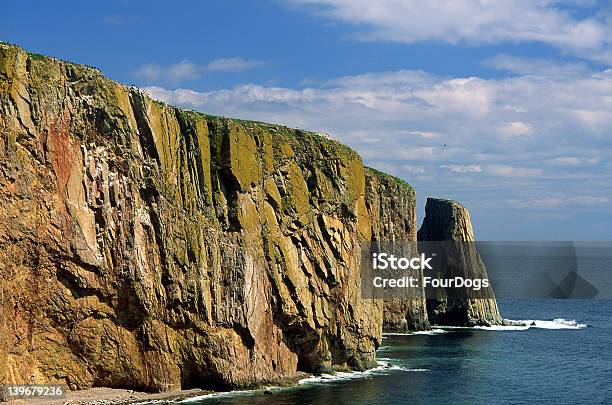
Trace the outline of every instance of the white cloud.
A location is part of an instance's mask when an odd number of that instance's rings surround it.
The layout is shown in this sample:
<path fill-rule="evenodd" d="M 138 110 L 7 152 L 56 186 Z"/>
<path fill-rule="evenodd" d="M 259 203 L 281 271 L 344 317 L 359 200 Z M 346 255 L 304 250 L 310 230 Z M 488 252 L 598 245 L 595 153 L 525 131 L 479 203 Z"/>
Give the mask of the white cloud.
<path fill-rule="evenodd" d="M 464 145 L 476 146 L 475 139 L 483 146 L 490 141 L 493 148 L 506 147 L 504 137 L 529 135 L 532 140 L 511 146 L 530 145 L 541 151 L 545 139 L 566 138 L 569 144 L 578 143 L 586 136 L 600 136 L 612 129 L 612 69 L 601 72 L 592 72 L 578 77 L 559 79 L 544 77 L 522 76 L 503 79 L 461 78 L 446 78 L 420 74 L 424 81 L 416 82 L 403 71 L 381 73 L 365 85 L 362 81 L 343 78 L 340 85 L 318 88 L 310 87 L 299 89 L 248 84 L 210 92 L 200 92 L 183 88 L 172 90 L 157 86 L 146 89 L 155 97 L 174 104 L 189 105 L 213 112 L 278 120 L 293 126 L 299 125 L 358 138 L 367 133 L 370 138 L 380 138 L 380 134 L 413 140 L 421 138 L 422 146 L 429 146 L 435 149 L 445 144 L 449 145 L 448 153 L 452 153 L 450 139 L 462 138 Z M 471 152 L 483 156 L 490 155 L 491 151 L 473 147 Z M 434 151 L 425 152 L 430 156 Z"/>
<path fill-rule="evenodd" d="M 413 165 L 402 165 L 401 169 L 407 173 L 416 174 L 424 174 L 426 170 L 425 171 L 425 167 L 421 166 Z"/>
<path fill-rule="evenodd" d="M 496 205 L 498 201 L 526 200 L 543 195 L 552 195 L 560 188 L 575 195 L 589 195 L 600 193 L 602 197 L 612 198 L 612 151 L 610 144 L 612 125 L 612 70 L 598 72 L 590 71 L 574 76 L 523 75 L 497 79 L 440 77 L 422 72 L 403 71 L 375 73 L 335 79 L 316 87 L 294 88 L 248 84 L 205 93 L 183 88 L 148 87 L 147 91 L 155 98 L 215 114 L 278 123 L 332 134 L 334 138 L 353 147 L 363 156 L 366 163 L 404 178 L 424 194 L 446 195 L 475 206 Z"/>
<path fill-rule="evenodd" d="M 196 65 L 186 60 L 184 60 L 166 67 L 160 65 L 155 63 L 149 63 L 141 66 L 133 71 L 132 74 L 134 77 L 147 83 L 168 82 L 172 84 L 176 84 L 186 80 L 192 80 L 197 79 L 202 76 L 203 71 Z"/>
<path fill-rule="evenodd" d="M 425 139 L 432 139 L 439 138 L 440 136 L 440 134 L 433 131 L 410 131 L 410 134 L 419 136 Z"/>
<path fill-rule="evenodd" d="M 194 80 L 198 79 L 208 72 L 239 72 L 255 68 L 264 64 L 263 62 L 254 60 L 249 60 L 241 58 L 224 58 L 214 60 L 203 66 L 195 64 L 187 60 L 183 60 L 168 66 L 164 66 L 154 63 L 145 64 L 134 70 L 132 73 L 134 77 L 148 83 L 152 83 L 167 82 L 171 84 L 176 84 L 188 80 Z"/>
<path fill-rule="evenodd" d="M 487 172 L 497 176 L 516 177 L 524 178 L 540 176 L 543 172 L 542 170 L 537 168 L 521 167 L 506 165 L 493 165 L 487 168 Z"/>
<path fill-rule="evenodd" d="M 207 66 L 207 70 L 211 71 L 232 72 L 239 72 L 251 69 L 257 67 L 261 66 L 263 62 L 254 60 L 250 60 L 239 58 L 233 57 L 235 58 L 227 58 L 217 59 L 210 62 Z"/>
<path fill-rule="evenodd" d="M 511 122 L 505 123 L 501 126 L 500 131 L 501 134 L 507 137 L 516 137 L 527 136 L 532 133 L 532 129 L 530 125 L 520 121 Z"/>
<path fill-rule="evenodd" d="M 575 77 L 580 75 L 589 74 L 589 68 L 585 63 L 571 62 L 561 63 L 557 61 L 546 59 L 518 57 L 502 54 L 496 56 L 488 59 L 483 62 L 484 65 L 495 69 L 507 71 L 518 74 L 525 75 L 536 75 L 546 77 Z"/>
<path fill-rule="evenodd" d="M 456 165 L 442 165 L 441 168 L 446 168 L 452 172 L 455 173 L 481 173 L 483 168 L 479 165 L 458 165 L 454 164 Z"/>
<path fill-rule="evenodd" d="M 184 60 L 172 65 L 168 68 L 166 73 L 169 79 L 173 82 L 179 82 L 185 80 L 193 80 L 199 78 L 201 75 L 201 70 L 194 64 L 186 60 Z"/>
<path fill-rule="evenodd" d="M 534 41 L 552 45 L 569 52 L 608 63 L 612 62 L 612 49 L 611 45 L 612 31 L 605 17 L 597 13 L 579 18 L 560 7 L 562 2 L 550 0 L 428 0 L 290 0 L 295 4 L 313 7 L 317 14 L 356 25 L 358 30 L 357 37 L 366 40 L 382 40 L 409 43 L 431 40 L 437 40 L 450 43 L 465 42 L 475 44 Z"/>
<path fill-rule="evenodd" d="M 600 160 L 597 158 L 582 158 L 571 156 L 567 156 L 565 157 L 558 157 L 546 160 L 546 162 L 552 165 L 557 166 L 564 166 L 571 167 L 597 164 Z"/>
<path fill-rule="evenodd" d="M 381 86 L 400 86 L 402 87 L 420 85 L 424 83 L 431 83 L 434 78 L 433 76 L 425 72 L 417 70 L 400 70 L 396 71 L 390 71 L 379 73 L 367 73 L 358 75 L 341 77 L 323 82 L 328 86 L 333 87 L 337 86 L 363 89 L 380 87 Z"/>
<path fill-rule="evenodd" d="M 422 174 L 426 173 L 426 170 L 424 166 L 416 165 L 409 165 L 405 164 L 407 165 L 401 165 L 400 169 L 404 172 L 406 173 L 415 174 Z"/>
<path fill-rule="evenodd" d="M 144 64 L 132 72 L 133 76 L 142 80 L 146 82 L 155 82 L 161 79 L 161 78 L 164 73 L 162 67 L 156 64 L 152 63 Z"/>
<path fill-rule="evenodd" d="M 526 199 L 512 200 L 509 205 L 519 209 L 546 208 L 569 207 L 598 205 L 607 204 L 609 201 L 608 197 L 603 196 L 585 195 L 581 195 L 579 196 L 574 196 L 570 197 L 564 196 L 539 196 Z"/>
<path fill-rule="evenodd" d="M 580 121 L 586 126 L 593 129 L 601 128 L 605 128 L 609 124 L 612 119 L 612 111 L 604 109 L 599 109 L 593 105 L 589 110 L 587 105 L 587 108 L 574 110 L 573 112 L 578 120 Z"/>
<path fill-rule="evenodd" d="M 420 165 L 400 164 L 399 165 L 387 162 L 381 161 L 370 161 L 369 165 L 377 169 L 396 176 L 403 177 L 407 175 L 412 178 L 412 177 L 425 174 L 428 170 L 424 166 Z"/>

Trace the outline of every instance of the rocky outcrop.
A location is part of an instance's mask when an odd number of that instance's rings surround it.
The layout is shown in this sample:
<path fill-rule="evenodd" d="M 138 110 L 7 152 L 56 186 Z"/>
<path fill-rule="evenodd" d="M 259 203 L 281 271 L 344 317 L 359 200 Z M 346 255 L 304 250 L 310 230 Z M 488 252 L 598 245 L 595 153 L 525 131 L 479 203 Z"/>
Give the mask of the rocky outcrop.
<path fill-rule="evenodd" d="M 349 148 L 313 133 L 255 122 L 219 118 L 174 108 L 152 100 L 138 90 L 112 82 L 95 69 L 26 53 L 18 47 L 1 44 L 0 57 L 0 383 L 65 383 L 72 389 L 102 386 L 161 391 L 195 386 L 224 388 L 253 386 L 301 371 L 318 371 L 333 368 L 364 369 L 373 366 L 382 331 L 383 301 L 360 299 L 360 243 L 376 238 L 414 236 L 414 191 L 390 178 L 365 169 L 359 156 Z M 403 307 L 385 318 L 388 322 L 421 327 L 427 322 L 422 302 L 412 307 Z"/>
<path fill-rule="evenodd" d="M 455 299 L 449 299 L 447 289 L 435 289 L 435 298 L 428 298 L 426 303 L 429 320 L 432 324 L 466 326 L 501 324 L 503 321 L 499 313 L 496 301 L 491 290 L 489 296 L 493 298 Z M 475 241 L 474 234 L 468 210 L 460 204 L 454 201 L 442 199 L 428 198 L 425 209 L 425 217 L 421 227 L 418 232 L 418 241 Z M 449 255 L 456 259 L 456 263 L 451 263 L 447 271 L 452 276 L 461 276 L 465 278 L 487 278 L 486 269 L 473 242 L 448 245 L 447 249 L 452 249 Z"/>
<path fill-rule="evenodd" d="M 386 247 L 407 257 L 416 255 L 416 248 L 417 229 L 416 222 L 416 197 L 414 189 L 403 181 L 374 169 L 366 168 L 366 204 L 371 215 L 372 241 L 384 243 Z M 383 331 L 388 332 L 401 332 L 428 329 L 429 325 L 425 306 L 424 291 L 412 299 L 385 299 L 384 304 Z"/>

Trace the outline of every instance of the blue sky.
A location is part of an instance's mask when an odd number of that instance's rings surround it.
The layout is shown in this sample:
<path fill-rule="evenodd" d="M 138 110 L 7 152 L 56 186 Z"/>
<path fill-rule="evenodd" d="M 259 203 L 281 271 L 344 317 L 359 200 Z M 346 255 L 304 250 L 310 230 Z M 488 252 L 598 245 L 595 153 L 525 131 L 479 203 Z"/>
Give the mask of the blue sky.
<path fill-rule="evenodd" d="M 469 207 L 479 240 L 612 240 L 612 214 L 612 8 L 608 2 L 589 0 L 434 0 L 426 1 L 404 0 L 177 1 L 171 5 L 163 1 L 47 2 L 3 0 L 0 6 L 4 18 L 0 30 L 0 40 L 16 43 L 32 51 L 98 67 L 110 78 L 147 89 L 151 95 L 173 104 L 217 114 L 268 121 L 325 132 L 358 150 L 367 164 L 404 178 L 416 187 L 420 218 L 427 195 L 454 198 Z"/>

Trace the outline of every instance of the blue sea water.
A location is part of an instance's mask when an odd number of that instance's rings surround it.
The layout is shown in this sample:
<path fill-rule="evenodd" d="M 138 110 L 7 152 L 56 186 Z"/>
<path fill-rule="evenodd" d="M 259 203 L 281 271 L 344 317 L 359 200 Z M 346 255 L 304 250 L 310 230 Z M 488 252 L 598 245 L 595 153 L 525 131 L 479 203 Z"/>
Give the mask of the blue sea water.
<path fill-rule="evenodd" d="M 500 311 L 506 319 L 537 321 L 535 326 L 526 328 L 462 329 L 436 330 L 427 334 L 399 335 L 385 335 L 378 353 L 381 367 L 364 373 L 341 373 L 334 376 L 314 377 L 302 382 L 297 388 L 273 390 L 271 396 L 261 391 L 225 394 L 188 401 L 193 404 L 375 404 L 403 404 L 408 403 L 441 404 L 551 403 L 560 404 L 612 404 L 612 300 L 550 300 L 499 300 Z"/>

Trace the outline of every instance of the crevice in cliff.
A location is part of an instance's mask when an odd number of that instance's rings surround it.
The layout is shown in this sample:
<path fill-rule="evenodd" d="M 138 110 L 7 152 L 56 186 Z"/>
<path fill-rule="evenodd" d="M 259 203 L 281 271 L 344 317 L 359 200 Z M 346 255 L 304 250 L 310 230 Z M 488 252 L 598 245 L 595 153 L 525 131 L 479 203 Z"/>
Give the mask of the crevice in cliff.
<path fill-rule="evenodd" d="M 232 170 L 231 165 L 231 159 L 229 155 L 230 145 L 229 146 L 230 138 L 228 123 L 216 123 L 208 120 L 208 129 L 211 139 L 210 145 L 211 155 L 211 176 L 213 187 L 216 185 L 216 190 L 213 190 L 213 195 L 214 203 L 217 208 L 217 216 L 221 223 L 226 225 L 228 231 L 240 231 L 241 225 L 238 216 L 237 197 L 240 191 L 240 185 L 238 180 Z"/>
<path fill-rule="evenodd" d="M 139 138 L 141 146 L 145 154 L 145 159 L 153 159 L 160 163 L 160 157 L 157 151 L 155 144 L 153 133 L 149 125 L 149 120 L 146 105 L 146 101 L 142 93 L 138 91 L 130 91 L 129 96 L 130 103 L 137 125 Z"/>

